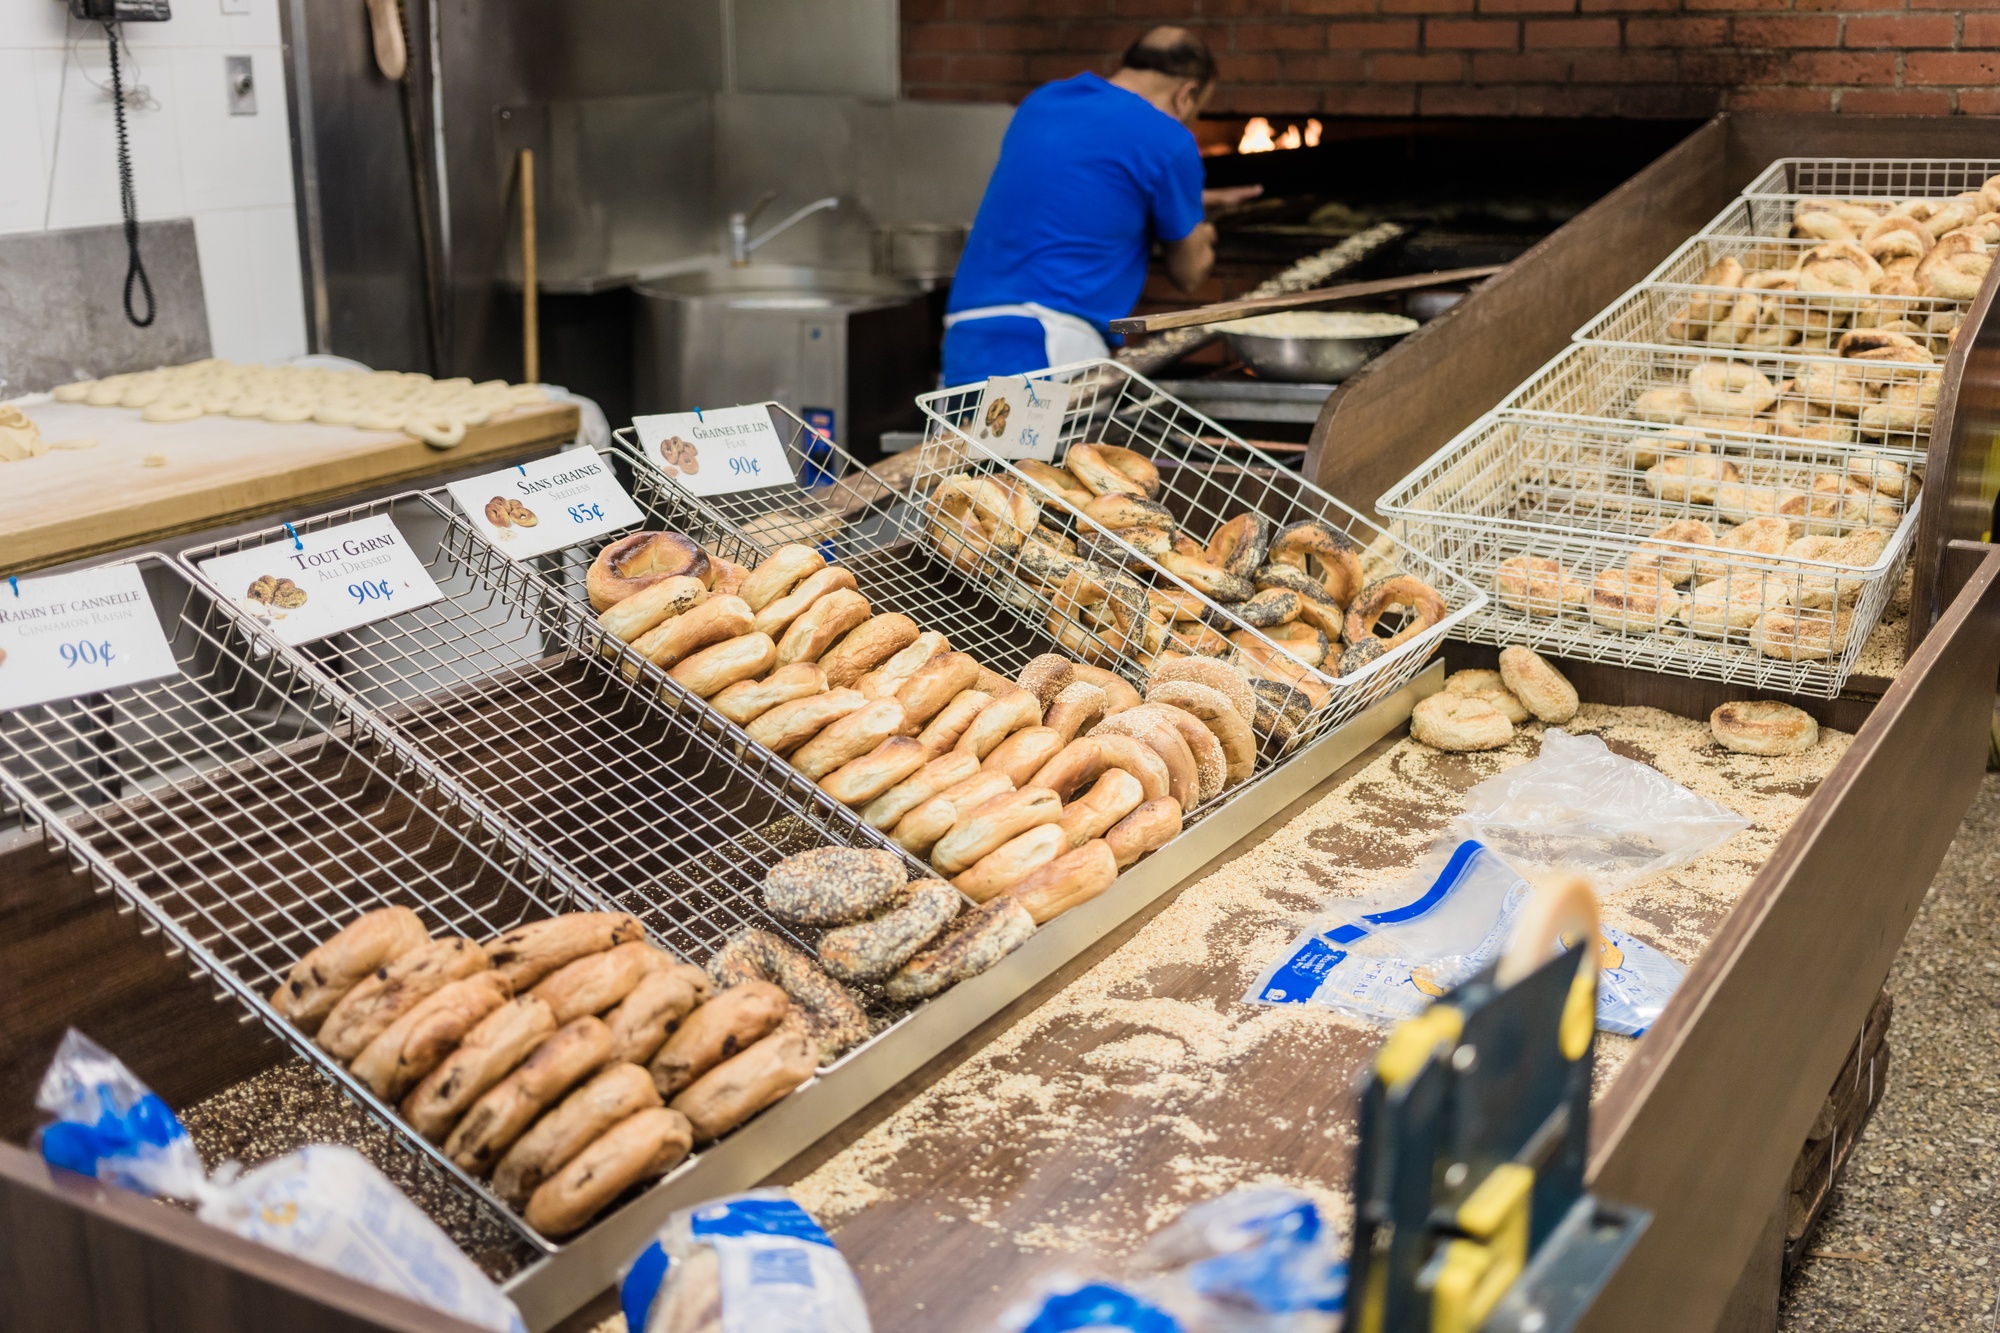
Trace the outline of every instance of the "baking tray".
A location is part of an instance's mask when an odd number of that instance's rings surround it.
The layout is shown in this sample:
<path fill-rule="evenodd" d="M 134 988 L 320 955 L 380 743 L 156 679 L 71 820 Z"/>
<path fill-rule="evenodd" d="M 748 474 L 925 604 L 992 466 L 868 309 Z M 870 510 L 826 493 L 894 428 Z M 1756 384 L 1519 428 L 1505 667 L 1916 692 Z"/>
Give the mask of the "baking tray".
<path fill-rule="evenodd" d="M 1069 394 L 1054 455 L 1059 461 L 1075 443 L 1102 442 L 1140 452 L 1156 465 L 1162 482 L 1157 498 L 1200 543 L 1228 519 L 1247 511 L 1262 513 L 1277 528 L 1311 519 L 1343 532 L 1384 562 L 1422 578 L 1441 594 L 1447 611 L 1441 620 L 1359 671 L 1339 677 L 1329 661 L 1320 669 L 1299 667 L 1309 693 L 1321 695 L 1291 741 L 1294 745 L 1328 733 L 1413 677 L 1450 633 L 1484 603 L 1483 593 L 1242 439 L 1115 361 L 1093 361 L 1032 373 L 1030 383 L 1067 385 Z M 1152 649 L 1141 637 L 1088 627 L 1022 565 L 1020 556 L 989 545 L 980 550 L 940 534 L 937 487 L 951 475 L 1006 475 L 1029 494 L 1044 493 L 1012 463 L 996 456 L 972 438 L 986 386 L 948 388 L 919 398 L 930 426 L 914 489 L 923 495 L 924 510 L 917 540 L 939 556 L 970 567 L 1033 615 L 1077 627 L 1101 654 L 1143 684 Z M 1124 551 L 1128 566 L 1143 569 L 1157 587 L 1198 598 L 1222 633 L 1248 633 L 1275 656 L 1283 652 L 1228 605 L 1207 598 L 1095 522 L 1049 499 L 1042 504 L 1042 523 L 1072 538 L 1086 536 Z M 1260 752 L 1260 766 L 1279 761 L 1285 750 L 1267 740 Z"/>
<path fill-rule="evenodd" d="M 1714 504 L 1654 496 L 1633 448 L 1650 434 L 1637 424 L 1496 411 L 1478 422 L 1378 499 L 1378 509 L 1397 518 L 1412 543 L 1496 594 L 1460 628 L 1461 637 L 1502 646 L 1521 644 L 1561 657 L 1829 698 L 1837 696 L 1902 575 L 1917 525 L 1921 494 L 1901 512 L 1880 555 L 1866 564 L 1788 559 L 1647 538 L 1672 521 L 1692 518 L 1727 527 Z M 1629 632 L 1593 621 L 1585 604 L 1539 600 L 1532 612 L 1500 594 L 1495 576 L 1500 562 L 1522 556 L 1556 560 L 1583 587 L 1605 571 L 1624 567 L 1642 543 L 1673 561 L 1700 561 L 1704 579 L 1722 579 L 1746 621 L 1837 586 L 1853 599 L 1847 632 L 1827 661 L 1789 661 L 1763 655 L 1752 642 L 1748 624 L 1710 635 L 1676 621 L 1652 632 Z M 1743 437 L 1716 444 L 1716 454 L 1737 466 L 1745 488 L 1768 493 L 1811 492 L 1813 479 L 1915 464 L 1920 456 L 1771 438 Z M 1811 526 L 1836 538 L 1868 525 L 1867 516 L 1833 511 Z M 1833 612 L 1813 608 L 1802 613 L 1808 625 L 1833 631 Z M 1656 564 L 1648 591 L 1662 592 L 1671 584 Z"/>
<path fill-rule="evenodd" d="M 192 971 L 321 1070 L 422 1163 L 480 1198 L 543 1253 L 553 1248 L 485 1187 L 404 1125 L 398 1113 L 271 1008 L 267 1000 L 300 955 L 363 911 L 392 904 L 413 908 L 431 931 L 485 939 L 526 921 L 569 910 L 609 910 L 612 904 L 552 862 L 425 759 L 358 721 L 339 696 L 283 655 L 260 652 L 210 594 L 163 556 L 148 554 L 135 559 L 181 669 L 180 675 L 67 701 L 0 713 L 0 789 L 8 806 L 100 884 L 132 905 Z"/>

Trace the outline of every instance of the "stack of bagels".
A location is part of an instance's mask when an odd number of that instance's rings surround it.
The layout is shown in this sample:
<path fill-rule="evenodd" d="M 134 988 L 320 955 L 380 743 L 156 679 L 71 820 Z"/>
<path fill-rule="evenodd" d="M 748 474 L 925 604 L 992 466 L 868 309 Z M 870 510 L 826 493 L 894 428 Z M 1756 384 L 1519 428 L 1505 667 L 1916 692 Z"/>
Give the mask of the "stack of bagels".
<path fill-rule="evenodd" d="M 622 913 L 571 913 L 526 924 L 482 943 L 461 937 L 432 938 L 415 912 L 396 905 L 364 913 L 296 960 L 270 1004 L 468 1173 L 483 1178 L 538 1231 L 556 1237 L 576 1231 L 632 1185 L 656 1178 L 681 1161 L 695 1144 L 718 1137 L 813 1076 L 819 1065 L 868 1034 L 858 1005 L 791 946 L 724 949 L 715 979 L 646 942 L 639 921 Z"/>
<path fill-rule="evenodd" d="M 1122 655 L 1148 668 L 1185 655 L 1229 659 L 1254 678 L 1304 693 L 1308 709 L 1327 698 L 1326 676 L 1351 675 L 1444 618 L 1445 601 L 1424 581 L 1391 569 L 1370 581 L 1363 549 L 1336 524 L 1313 518 L 1281 526 L 1250 510 L 1228 519 L 1204 540 L 1184 530 L 1160 499 L 1161 477 L 1153 463 L 1133 450 L 1096 442 L 1070 446 L 1061 467 L 1029 459 L 1013 464 L 1018 475 L 957 473 L 944 478 L 933 492 L 930 530 L 941 551 L 961 570 L 979 575 L 996 564 L 1049 596 L 1046 629 L 1066 651 L 1088 663 L 1107 666 Z M 1076 517 L 1074 538 L 1045 522 L 1044 498 Z M 1150 588 L 1141 578 L 1157 567 L 1189 588 Z M 1379 635 L 1375 626 L 1393 609 L 1407 613 L 1394 635 Z"/>

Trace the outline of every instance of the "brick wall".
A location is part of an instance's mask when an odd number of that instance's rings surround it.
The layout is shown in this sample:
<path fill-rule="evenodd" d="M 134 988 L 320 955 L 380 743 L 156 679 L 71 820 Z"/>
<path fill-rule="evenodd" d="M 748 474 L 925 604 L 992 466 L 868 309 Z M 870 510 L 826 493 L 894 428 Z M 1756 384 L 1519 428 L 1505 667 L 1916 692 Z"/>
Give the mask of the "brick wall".
<path fill-rule="evenodd" d="M 1015 100 L 1042 82 L 1092 68 L 1107 73 L 1130 38 L 1155 22 L 1197 26 L 1218 54 L 1225 80 L 1210 111 L 1268 114 L 1699 117 L 1720 109 L 1908 114 L 2000 114 L 2000 0 L 1984 11 L 1942 7 L 1936 0 L 902 0 L 904 94 L 915 98 Z"/>

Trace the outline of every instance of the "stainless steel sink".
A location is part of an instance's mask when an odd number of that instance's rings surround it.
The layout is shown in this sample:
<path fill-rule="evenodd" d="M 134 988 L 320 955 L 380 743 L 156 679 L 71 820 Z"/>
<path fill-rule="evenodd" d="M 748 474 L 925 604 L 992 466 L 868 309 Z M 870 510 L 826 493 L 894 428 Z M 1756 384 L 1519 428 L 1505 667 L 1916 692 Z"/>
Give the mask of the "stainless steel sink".
<path fill-rule="evenodd" d="M 872 456 L 878 435 L 915 415 L 911 399 L 930 388 L 932 333 L 927 299 L 917 283 L 871 272 L 756 263 L 740 268 L 721 262 L 682 272 L 661 274 L 634 284 L 636 411 L 647 413 L 776 400 L 863 456 Z"/>

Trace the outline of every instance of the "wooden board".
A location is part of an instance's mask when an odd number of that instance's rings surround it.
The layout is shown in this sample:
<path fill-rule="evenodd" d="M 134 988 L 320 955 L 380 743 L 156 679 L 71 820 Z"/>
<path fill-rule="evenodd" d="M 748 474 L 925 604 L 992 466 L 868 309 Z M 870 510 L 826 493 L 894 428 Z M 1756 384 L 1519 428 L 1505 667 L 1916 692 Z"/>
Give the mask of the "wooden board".
<path fill-rule="evenodd" d="M 0 572 L 23 572 L 247 518 L 260 513 L 461 469 L 484 458 L 503 459 L 574 437 L 580 413 L 575 404 L 554 403 L 518 410 L 469 429 L 462 445 L 438 450 L 406 435 L 310 423 L 283 424 L 210 416 L 179 423 L 145 423 L 137 410 L 44 402 L 23 407 L 48 441 L 95 437 L 96 448 L 51 452 L 22 462 L 0 464 Z M 144 467 L 147 455 L 164 456 L 165 466 Z"/>

